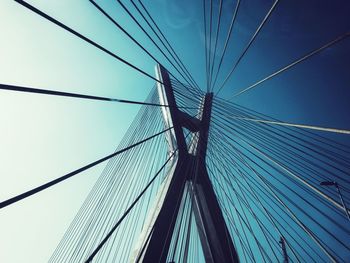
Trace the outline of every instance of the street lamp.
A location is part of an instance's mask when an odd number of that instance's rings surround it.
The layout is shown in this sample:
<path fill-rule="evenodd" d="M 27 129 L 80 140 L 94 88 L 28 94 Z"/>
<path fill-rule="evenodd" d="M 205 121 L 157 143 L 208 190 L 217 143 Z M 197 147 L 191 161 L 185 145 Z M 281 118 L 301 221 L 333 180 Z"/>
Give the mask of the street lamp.
<path fill-rule="evenodd" d="M 325 186 L 327 186 L 336 185 L 337 183 L 333 181 L 324 181 L 320 183 L 320 185 Z"/>
<path fill-rule="evenodd" d="M 337 182 L 333 181 L 324 181 L 319 184 L 322 186 L 335 186 L 339 195 L 341 201 L 346 213 L 348 219 L 350 222 L 350 216 L 348 210 L 344 201 L 342 195 L 340 191 L 340 188 Z"/>

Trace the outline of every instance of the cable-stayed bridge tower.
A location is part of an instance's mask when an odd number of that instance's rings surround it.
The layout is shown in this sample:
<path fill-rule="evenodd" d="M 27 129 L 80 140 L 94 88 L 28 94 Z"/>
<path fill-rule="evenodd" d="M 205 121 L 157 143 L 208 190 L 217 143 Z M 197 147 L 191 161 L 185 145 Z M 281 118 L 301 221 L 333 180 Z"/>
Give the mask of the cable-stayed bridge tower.
<path fill-rule="evenodd" d="M 131 262 L 156 262 L 154 261 L 165 262 L 168 254 L 181 201 L 184 195 L 190 194 L 196 224 L 206 262 L 238 262 L 238 258 L 217 199 L 207 172 L 205 161 L 210 124 L 212 101 L 212 93 L 208 93 L 204 96 L 198 112 L 198 118 L 192 117 L 178 109 L 168 73 L 161 65 L 157 65 L 156 71 L 159 82 L 157 86 L 159 97 L 162 104 L 171 106 L 162 109 L 165 128 L 173 127 L 166 135 L 169 151 L 169 155 L 173 155 L 172 162 L 165 181 L 164 181 L 153 209 L 150 212 L 147 224 L 141 236 L 133 258 Z M 188 144 L 184 136 L 183 128 L 191 131 L 192 137 Z"/>
<path fill-rule="evenodd" d="M 337 17 L 319 13 L 320 23 L 311 22 L 313 27 L 295 28 L 298 34 L 304 30 L 323 33 L 311 43 L 308 39 L 296 38 L 309 45 L 288 45 L 271 53 L 280 60 L 278 69 L 274 66 L 263 68 L 259 66 L 260 57 L 250 50 L 256 49 L 269 31 L 265 26 L 278 25 L 283 9 L 315 11 L 314 5 L 300 1 L 268 1 L 257 8 L 262 18 L 247 43 L 235 43 L 246 39 L 239 36 L 236 23 L 244 23 L 244 1 L 220 1 L 217 6 L 214 1 L 195 1 L 197 10 L 203 9 L 203 31 L 194 30 L 193 38 L 188 33 L 175 36 L 196 48 L 189 59 L 196 58 L 191 72 L 171 43 L 155 10 L 141 0 L 107 2 L 91 0 L 86 2 L 86 8 L 94 9 L 126 37 L 124 45 L 132 44 L 135 49 L 126 49 L 122 44 L 115 50 L 101 43 L 98 36 L 83 33 L 76 29 L 73 21 L 65 23 L 60 18 L 60 14 L 31 1 L 15 0 L 19 12 L 30 11 L 35 19 L 48 23 L 106 56 L 134 71 L 140 77 L 149 79 L 150 93 L 144 102 L 118 97 L 101 97 L 98 89 L 91 95 L 85 90 L 80 93 L 54 86 L 46 88 L 14 85 L 18 82 L 1 79 L 0 92 L 25 94 L 27 103 L 17 108 L 16 94 L 13 102 L 1 107 L 7 123 L 10 110 L 23 111 L 29 109 L 34 96 L 69 98 L 76 101 L 114 103 L 140 106 L 139 110 L 114 152 L 96 158 L 57 177 L 49 174 L 42 182 L 9 193 L 0 200 L 0 212 L 7 213 L 6 209 L 35 195 L 46 201 L 41 192 L 69 180 L 72 176 L 89 177 L 83 172 L 108 161 L 99 177 L 94 173 L 96 182 L 67 230 L 56 218 L 55 229 L 60 234 L 49 249 L 38 245 L 30 247 L 38 254 L 50 253 L 49 263 L 82 262 L 226 262 L 347 262 L 350 257 L 349 237 L 350 171 L 349 127 L 344 126 L 343 113 L 348 111 L 348 107 L 332 107 L 332 111 L 322 109 L 329 101 L 340 103 L 347 93 L 339 88 L 346 82 L 339 82 L 342 73 L 331 81 L 329 71 L 322 72 L 322 67 L 308 67 L 320 71 L 314 85 L 300 86 L 302 65 L 332 47 L 334 50 L 325 55 L 341 61 L 350 37 L 349 28 L 343 21 L 347 16 L 346 8 L 338 3 L 326 4 L 327 13 L 336 13 Z M 17 205 L 19 216 L 12 217 L 13 222 L 0 224 L 6 231 L 0 231 L 6 244 L 12 251 L 31 250 L 10 242 L 32 235 L 30 222 L 22 220 L 25 212 Z M 278 92 L 289 87 L 291 98 L 307 98 L 312 92 L 327 91 L 327 97 L 341 91 L 334 99 L 313 96 L 306 102 L 309 110 L 316 100 L 321 106 L 318 118 L 302 118 L 294 111 L 299 109 L 291 100 L 285 104 Z M 156 64 L 156 77 L 144 67 L 128 60 L 128 51 L 137 49 L 151 59 L 148 70 Z M 64 200 L 73 200 L 76 196 L 65 193 L 66 199 L 59 195 L 57 202 L 48 202 L 50 207 L 40 210 L 30 209 L 31 213 L 41 219 L 43 210 L 47 213 L 59 204 L 58 214 L 69 210 Z M 17 183 L 24 178 L 10 169 L 1 173 L 3 189 L 11 188 L 6 179 L 11 177 Z M 289 71 L 289 75 L 279 89 L 272 81 Z M 116 112 L 115 126 L 125 124 L 119 115 L 132 113 L 121 109 Z M 235 100 L 261 89 L 265 96 Z M 23 146 L 16 144 L 1 148 L 3 156 L 11 156 L 13 146 Z M 12 237 L 12 226 L 23 228 L 16 238 Z M 324 27 L 324 22 L 332 24 L 339 15 L 338 27 Z M 43 176 L 26 170 L 30 179 Z M 278 30 L 273 34 L 277 44 L 281 41 Z M 276 105 L 282 105 L 284 110 L 275 114 Z M 11 162 L 15 163 L 20 150 L 16 150 Z M 271 102 L 270 112 L 260 110 Z M 140 79 L 140 87 L 147 88 L 147 83 Z M 255 74 L 240 74 L 262 68 Z M 16 50 L 12 55 L 21 57 L 23 53 Z M 114 73 L 110 87 L 115 91 Z M 83 150 L 76 146 L 75 157 Z M 21 134 L 30 141 L 24 128 Z M 111 4 L 118 4 L 117 14 Z M 56 236 L 50 228 L 47 235 Z M 60 159 L 59 168 L 66 162 Z M 120 19 L 122 12 L 128 19 Z M 136 33 L 135 29 L 143 32 L 142 36 Z M 271 46 L 264 43 L 264 50 Z M 58 168 L 50 167 L 49 173 Z M 198 62 L 203 62 L 205 71 Z M 238 56 L 231 60 L 236 51 Z M 251 61 L 256 65 L 244 64 Z M 326 69 L 328 63 L 321 63 Z M 78 186 L 86 189 L 84 183 Z M 222 15 L 231 19 L 221 19 Z"/>

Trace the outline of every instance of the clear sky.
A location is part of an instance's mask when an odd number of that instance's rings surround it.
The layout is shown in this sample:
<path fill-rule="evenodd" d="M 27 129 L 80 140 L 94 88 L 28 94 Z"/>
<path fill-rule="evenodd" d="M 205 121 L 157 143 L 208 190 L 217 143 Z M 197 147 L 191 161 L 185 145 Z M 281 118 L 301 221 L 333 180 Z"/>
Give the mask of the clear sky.
<path fill-rule="evenodd" d="M 136 113 L 138 106 L 12 92 L 0 90 L 0 200 L 4 200 L 57 177 L 113 152 Z M 0 4 L 0 83 L 143 101 L 155 82 L 138 73 L 13 1 L 3 0 Z M 285 121 L 346 129 L 350 129 L 349 103 L 350 99 L 350 39 L 348 38 L 302 64 L 237 98 L 236 102 L 260 112 Z M 350 2 L 345 0 L 323 0 L 295 1 L 282 1 L 220 95 L 226 98 L 301 56 L 350 30 Z M 102 164 L 61 184 L 0 211 L 0 262 L 46 262 L 103 168 Z M 144 0 L 146 5 L 200 85 L 204 89 L 205 78 L 204 41 L 201 0 Z M 153 75 L 155 62 L 134 45 L 87 1 L 51 0 L 31 0 L 30 3 Z M 241 6 L 219 82 L 223 79 L 273 2 L 260 0 L 242 0 Z M 115 1 L 97 1 L 137 39 L 169 68 L 171 67 L 140 31 Z M 223 45 L 235 1 L 224 0 L 223 25 L 220 36 L 219 47 Z M 350 146 L 350 140 L 344 136 L 332 137 Z"/>

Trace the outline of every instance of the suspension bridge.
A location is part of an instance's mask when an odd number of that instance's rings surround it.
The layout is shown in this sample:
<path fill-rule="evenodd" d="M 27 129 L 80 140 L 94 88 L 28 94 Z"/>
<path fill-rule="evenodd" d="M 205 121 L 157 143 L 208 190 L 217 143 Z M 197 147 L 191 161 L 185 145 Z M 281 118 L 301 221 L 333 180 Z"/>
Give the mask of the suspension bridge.
<path fill-rule="evenodd" d="M 116 149 L 93 161 L 41 184 L 1 200 L 0 215 L 32 198 L 38 197 L 63 184 L 69 184 L 71 180 L 102 164 L 104 168 L 76 215 L 49 258 L 47 262 L 350 262 L 350 179 L 350 148 L 345 142 L 350 130 L 345 127 L 323 126 L 307 123 L 289 122 L 244 106 L 235 100 L 261 88 L 272 80 L 345 43 L 349 46 L 350 27 L 301 54 L 252 83 L 220 96 L 230 88 L 230 81 L 254 45 L 258 43 L 260 35 L 283 4 L 283 0 L 271 1 L 266 11 L 233 62 L 226 63 L 234 30 L 237 25 L 244 0 L 231 1 L 228 10 L 226 1 L 198 1 L 202 18 L 203 31 L 204 85 L 197 81 L 167 36 L 167 32 L 158 22 L 147 1 L 135 0 L 114 2 L 157 51 L 153 52 L 115 16 L 108 10 L 107 5 L 95 0 L 87 1 L 94 12 L 98 13 L 131 43 L 154 63 L 153 74 L 67 24 L 28 1 L 14 0 L 15 5 L 39 19 L 74 37 L 135 72 L 136 76 L 149 79 L 153 84 L 145 101 L 121 97 L 112 97 L 7 83 L 0 83 L 0 91 L 26 95 L 28 100 L 34 96 L 45 96 L 47 100 L 54 97 L 67 99 L 131 105 L 139 109 Z M 225 28 L 222 24 L 224 13 L 230 17 Z"/>

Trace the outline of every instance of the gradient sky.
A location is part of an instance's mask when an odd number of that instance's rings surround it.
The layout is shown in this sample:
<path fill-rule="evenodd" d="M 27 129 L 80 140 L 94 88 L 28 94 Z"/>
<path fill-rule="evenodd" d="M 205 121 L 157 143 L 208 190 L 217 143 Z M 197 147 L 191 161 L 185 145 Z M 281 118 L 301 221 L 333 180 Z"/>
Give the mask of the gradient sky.
<path fill-rule="evenodd" d="M 113 152 L 138 109 L 136 105 L 124 105 L 67 98 L 0 91 L 0 200 L 6 199 L 66 173 Z M 136 100 L 142 101 L 153 86 L 154 81 L 138 73 L 13 1 L 3 0 L 0 4 L 0 83 Z M 348 38 L 283 74 L 238 97 L 235 102 L 284 121 L 345 129 L 350 129 L 350 39 Z M 247 54 L 241 62 L 230 81 L 221 94 L 225 98 L 255 82 L 304 54 L 328 42 L 350 30 L 350 2 L 345 0 L 314 0 L 282 1 Z M 0 262 L 46 262 L 105 165 L 104 163 L 61 184 L 0 211 Z M 204 34 L 201 0 L 145 0 L 144 2 L 181 57 L 200 85 L 205 90 Z M 87 1 L 50 0 L 27 1 L 66 24 L 153 75 L 155 62 L 128 39 Z M 262 0 L 243 0 L 240 9 L 220 78 L 221 82 L 274 1 Z M 115 1 L 97 1 L 136 38 L 169 68 L 171 68 Z M 223 24 L 219 42 L 219 48 L 223 46 L 235 1 L 224 0 Z M 350 146 L 350 141 L 346 136 L 337 135 L 331 137 Z"/>

